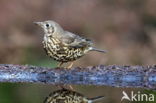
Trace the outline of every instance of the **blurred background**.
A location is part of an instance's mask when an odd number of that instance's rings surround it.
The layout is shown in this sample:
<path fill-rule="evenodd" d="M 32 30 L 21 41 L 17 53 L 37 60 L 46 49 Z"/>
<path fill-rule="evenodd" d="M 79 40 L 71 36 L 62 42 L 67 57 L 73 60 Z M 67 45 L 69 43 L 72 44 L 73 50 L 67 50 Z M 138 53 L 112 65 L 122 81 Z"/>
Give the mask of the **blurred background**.
<path fill-rule="evenodd" d="M 56 67 L 57 63 L 48 57 L 45 53 L 42 46 L 43 32 L 40 28 L 33 24 L 34 21 L 38 21 L 53 20 L 59 23 L 64 29 L 88 38 L 92 39 L 94 43 L 97 48 L 105 49 L 109 51 L 107 54 L 96 53 L 92 52 L 88 53 L 87 55 L 80 59 L 75 62 L 74 66 L 89 66 L 101 64 L 109 65 L 113 64 L 124 65 L 152 65 L 156 63 L 156 0 L 13 0 L 9 1 L 5 0 L 0 0 L 0 64 L 25 64 L 41 66 L 52 67 Z M 19 83 L 15 84 L 5 83 L 0 83 L 0 103 L 42 103 L 45 97 L 52 91 L 59 89 L 54 86 L 39 84 L 33 84 Z M 92 97 L 100 95 L 103 95 L 107 97 L 104 101 L 106 103 L 119 103 L 122 96 L 122 90 L 129 91 L 133 90 L 138 91 L 138 89 L 131 88 L 131 89 L 116 88 L 106 87 L 84 86 L 74 86 L 75 90 L 80 92 L 88 97 Z"/>

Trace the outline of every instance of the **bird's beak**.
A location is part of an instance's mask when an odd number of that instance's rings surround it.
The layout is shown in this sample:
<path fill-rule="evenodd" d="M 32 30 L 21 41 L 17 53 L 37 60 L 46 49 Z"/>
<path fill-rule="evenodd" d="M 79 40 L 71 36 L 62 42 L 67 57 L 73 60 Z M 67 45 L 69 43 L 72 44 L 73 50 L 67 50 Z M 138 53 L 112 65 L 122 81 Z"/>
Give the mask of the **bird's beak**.
<path fill-rule="evenodd" d="M 41 26 L 42 22 L 32 22 L 35 24 Z"/>

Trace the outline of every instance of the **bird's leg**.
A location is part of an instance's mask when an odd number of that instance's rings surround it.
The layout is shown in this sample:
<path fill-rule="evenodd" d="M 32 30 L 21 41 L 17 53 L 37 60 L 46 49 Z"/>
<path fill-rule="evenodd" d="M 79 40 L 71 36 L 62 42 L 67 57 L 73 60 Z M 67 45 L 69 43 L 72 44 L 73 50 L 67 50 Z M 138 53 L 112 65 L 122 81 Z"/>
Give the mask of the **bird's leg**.
<path fill-rule="evenodd" d="M 66 88 L 62 85 L 57 85 L 57 87 L 61 89 Z"/>
<path fill-rule="evenodd" d="M 73 89 L 72 85 L 66 85 L 66 89 L 67 88 L 70 90 L 74 91 L 74 87 Z"/>
<path fill-rule="evenodd" d="M 73 62 L 71 62 L 69 66 L 68 65 L 67 69 L 71 69 L 73 65 Z"/>
<path fill-rule="evenodd" d="M 64 89 L 68 88 L 70 90 L 74 91 L 74 87 L 73 89 L 72 85 L 57 85 L 57 87 L 61 89 L 66 88 Z"/>
<path fill-rule="evenodd" d="M 63 64 L 63 62 L 60 62 L 57 66 L 57 67 L 61 67 Z"/>
<path fill-rule="evenodd" d="M 67 86 L 69 87 L 69 89 L 73 91 L 74 89 L 72 86 L 72 85 Z"/>

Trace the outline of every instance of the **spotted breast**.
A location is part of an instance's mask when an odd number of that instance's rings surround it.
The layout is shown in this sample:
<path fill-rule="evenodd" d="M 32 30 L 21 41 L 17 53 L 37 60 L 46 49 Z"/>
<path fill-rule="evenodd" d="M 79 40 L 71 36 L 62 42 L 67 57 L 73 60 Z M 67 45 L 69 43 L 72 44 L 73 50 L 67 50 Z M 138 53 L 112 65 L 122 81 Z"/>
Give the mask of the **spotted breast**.
<path fill-rule="evenodd" d="M 75 48 L 63 45 L 60 40 L 57 39 L 52 37 L 48 37 L 47 39 L 43 41 L 44 50 L 46 51 L 47 55 L 51 57 L 52 58 L 57 61 L 66 62 L 73 61 L 79 58 L 85 54 L 85 48 L 87 47 Z"/>

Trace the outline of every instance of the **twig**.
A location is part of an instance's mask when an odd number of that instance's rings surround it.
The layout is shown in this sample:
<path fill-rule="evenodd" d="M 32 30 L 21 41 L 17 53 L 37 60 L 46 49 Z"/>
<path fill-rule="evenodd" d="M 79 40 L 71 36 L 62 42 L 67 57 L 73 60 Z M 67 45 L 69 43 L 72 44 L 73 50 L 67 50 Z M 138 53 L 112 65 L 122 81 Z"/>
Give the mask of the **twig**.
<path fill-rule="evenodd" d="M 117 87 L 123 87 L 140 88 L 144 88 L 154 90 L 156 90 L 156 65 L 154 66 L 118 66 L 114 65 L 110 66 L 106 66 L 102 65 L 84 68 L 80 68 L 80 67 L 70 69 L 58 68 L 53 68 L 53 69 L 42 67 L 31 66 L 25 65 L 27 66 L 20 65 L 4 64 L 0 64 L 0 82 L 22 82 L 41 83 L 46 83 L 55 85 L 70 84 L 90 85 L 101 85 Z"/>

